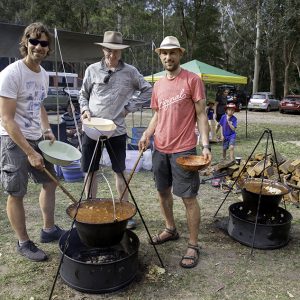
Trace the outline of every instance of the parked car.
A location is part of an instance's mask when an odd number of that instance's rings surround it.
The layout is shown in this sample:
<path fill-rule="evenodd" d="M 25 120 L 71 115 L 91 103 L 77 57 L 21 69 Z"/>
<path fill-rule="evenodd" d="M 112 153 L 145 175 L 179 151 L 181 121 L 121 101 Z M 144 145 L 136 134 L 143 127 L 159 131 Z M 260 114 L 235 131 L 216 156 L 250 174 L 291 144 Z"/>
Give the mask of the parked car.
<path fill-rule="evenodd" d="M 67 111 L 68 102 L 71 97 L 72 102 L 76 107 L 78 103 L 79 92 L 77 91 L 72 90 L 68 89 L 60 89 L 62 88 L 57 89 L 54 87 L 49 87 L 47 98 L 44 101 L 44 106 L 47 111 L 53 110 L 56 111 L 57 109 L 57 97 L 58 99 L 58 107 L 60 111 Z"/>
<path fill-rule="evenodd" d="M 280 103 L 280 105 L 279 109 L 280 113 L 291 112 L 300 112 L 300 95 L 286 95 L 288 96 L 284 97 Z"/>
<path fill-rule="evenodd" d="M 279 109 L 280 101 L 274 97 L 274 95 L 268 92 L 257 92 L 259 93 L 254 93 L 251 97 L 248 104 L 248 110 L 250 111 L 255 109 L 260 110 L 264 110 L 268 112 L 272 110 L 277 110 Z"/>

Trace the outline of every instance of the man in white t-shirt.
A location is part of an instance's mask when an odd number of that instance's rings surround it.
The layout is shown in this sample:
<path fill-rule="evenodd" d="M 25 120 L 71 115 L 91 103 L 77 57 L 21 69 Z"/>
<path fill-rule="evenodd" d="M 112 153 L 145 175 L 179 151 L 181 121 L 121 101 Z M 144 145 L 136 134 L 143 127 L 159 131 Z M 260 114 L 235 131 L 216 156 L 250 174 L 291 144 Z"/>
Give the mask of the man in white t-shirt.
<path fill-rule="evenodd" d="M 1 123 L 0 129 L 1 143 L 1 180 L 4 191 L 8 194 L 7 205 L 7 214 L 12 227 L 18 237 L 17 250 L 20 254 L 34 261 L 42 261 L 47 259 L 46 253 L 35 245 L 29 238 L 26 228 L 26 220 L 23 199 L 26 194 L 29 177 L 42 185 L 39 197 L 39 202 L 43 218 L 43 226 L 40 237 L 41 242 L 45 243 L 58 240 L 64 231 L 54 224 L 55 194 L 56 184 L 42 171 L 46 168 L 55 175 L 53 165 L 43 159 L 42 154 L 38 148 L 38 143 L 44 138 L 54 142 L 55 138 L 50 128 L 47 114 L 42 102 L 47 96 L 49 81 L 47 73 L 40 64 L 46 58 L 50 51 L 51 41 L 51 35 L 47 28 L 41 23 L 31 23 L 25 30 L 20 43 L 20 52 L 24 58 L 9 65 L 0 73 L 0 101 Z"/>

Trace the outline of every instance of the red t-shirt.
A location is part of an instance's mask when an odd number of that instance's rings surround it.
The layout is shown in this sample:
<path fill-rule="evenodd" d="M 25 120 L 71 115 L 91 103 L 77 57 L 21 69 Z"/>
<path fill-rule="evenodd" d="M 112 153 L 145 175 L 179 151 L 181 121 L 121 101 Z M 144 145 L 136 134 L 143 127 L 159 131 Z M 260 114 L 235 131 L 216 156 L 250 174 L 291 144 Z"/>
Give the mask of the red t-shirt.
<path fill-rule="evenodd" d="M 197 142 L 195 131 L 196 117 L 195 102 L 200 101 L 198 100 L 204 101 L 206 97 L 205 94 L 204 84 L 197 74 L 182 69 L 180 73 L 173 79 L 169 79 L 165 77 L 156 82 L 154 86 L 151 101 L 151 108 L 157 111 L 158 115 L 158 122 L 155 130 L 154 137 L 155 148 L 161 152 L 166 153 L 175 153 L 189 150 L 195 147 Z"/>

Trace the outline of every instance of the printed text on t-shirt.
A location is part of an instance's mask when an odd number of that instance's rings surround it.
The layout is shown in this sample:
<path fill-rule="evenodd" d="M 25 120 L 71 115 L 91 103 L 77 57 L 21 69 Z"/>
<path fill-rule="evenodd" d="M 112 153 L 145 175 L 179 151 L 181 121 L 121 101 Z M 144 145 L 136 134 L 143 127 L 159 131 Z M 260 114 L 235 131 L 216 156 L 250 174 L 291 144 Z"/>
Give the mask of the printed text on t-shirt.
<path fill-rule="evenodd" d="M 160 105 L 160 109 L 165 109 L 166 111 L 171 104 L 172 106 L 172 104 L 182 100 L 185 99 L 186 95 L 184 92 L 184 89 L 182 89 L 179 94 L 176 95 L 166 99 L 159 100 Z"/>

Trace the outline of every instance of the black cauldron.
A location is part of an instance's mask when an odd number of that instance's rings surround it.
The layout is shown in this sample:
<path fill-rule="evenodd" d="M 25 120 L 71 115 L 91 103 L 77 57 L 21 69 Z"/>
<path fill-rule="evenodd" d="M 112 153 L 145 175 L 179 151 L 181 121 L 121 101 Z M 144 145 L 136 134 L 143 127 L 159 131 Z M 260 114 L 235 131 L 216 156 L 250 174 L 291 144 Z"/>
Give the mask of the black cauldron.
<path fill-rule="evenodd" d="M 104 247 L 118 244 L 121 240 L 125 232 L 128 220 L 134 216 L 136 212 L 136 208 L 135 205 L 129 202 L 116 202 L 116 221 L 113 217 L 113 203 L 112 199 L 91 199 L 80 202 L 79 210 L 75 222 L 79 237 L 84 244 L 89 247 Z M 67 214 L 72 218 L 74 218 L 78 204 L 72 204 L 67 209 Z M 80 209 L 85 210 L 85 214 L 81 214 Z"/>
<path fill-rule="evenodd" d="M 278 206 L 274 211 L 264 215 L 258 218 L 255 235 L 254 248 L 263 249 L 276 249 L 285 246 L 289 241 L 289 234 L 291 226 L 292 216 L 288 211 Z M 234 239 L 247 246 L 252 247 L 252 243 L 256 219 L 242 201 L 231 205 L 230 204 L 229 211 L 228 234 Z"/>
<path fill-rule="evenodd" d="M 79 291 L 87 293 L 107 293 L 116 291 L 128 285 L 135 277 L 138 271 L 138 256 L 139 240 L 136 234 L 128 230 L 126 230 L 119 244 L 110 247 L 100 248 L 90 248 L 83 244 L 78 235 L 76 228 L 65 233 L 59 241 L 60 254 L 63 255 L 65 244 L 68 238 L 68 246 L 65 252 L 63 262 L 60 269 L 60 276 L 69 286 Z"/>
<path fill-rule="evenodd" d="M 259 214 L 267 213 L 276 210 L 279 204 L 282 199 L 283 195 L 289 193 L 290 189 L 285 185 L 279 182 L 273 181 L 268 179 L 264 179 L 262 186 L 262 180 L 258 178 L 252 178 L 245 181 L 242 186 L 242 194 L 244 205 L 255 214 L 257 213 L 258 203 L 260 198 Z M 278 192 L 272 194 L 272 189 Z M 263 189 L 261 191 L 261 184 Z"/>

